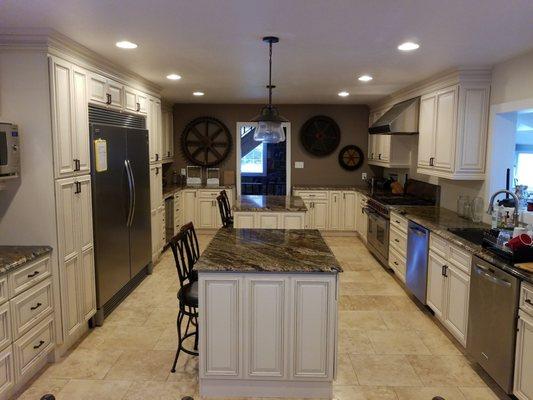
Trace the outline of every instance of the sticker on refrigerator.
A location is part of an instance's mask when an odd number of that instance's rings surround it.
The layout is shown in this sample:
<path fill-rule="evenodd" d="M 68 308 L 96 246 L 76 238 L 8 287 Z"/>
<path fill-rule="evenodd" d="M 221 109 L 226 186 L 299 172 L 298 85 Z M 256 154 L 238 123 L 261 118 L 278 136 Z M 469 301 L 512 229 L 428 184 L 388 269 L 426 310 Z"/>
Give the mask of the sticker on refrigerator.
<path fill-rule="evenodd" d="M 107 171 L 107 144 L 106 140 L 102 139 L 94 139 L 95 168 L 96 172 L 102 172 Z"/>

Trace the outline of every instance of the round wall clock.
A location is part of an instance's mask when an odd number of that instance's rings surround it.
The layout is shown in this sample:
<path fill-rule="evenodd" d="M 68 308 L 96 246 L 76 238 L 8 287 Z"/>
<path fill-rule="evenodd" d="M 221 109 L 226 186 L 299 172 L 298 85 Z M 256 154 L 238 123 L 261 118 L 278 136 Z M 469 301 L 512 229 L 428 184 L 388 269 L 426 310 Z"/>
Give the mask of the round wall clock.
<path fill-rule="evenodd" d="M 315 116 L 305 122 L 300 131 L 300 139 L 305 150 L 315 156 L 322 157 L 326 156 L 334 152 L 340 143 L 340 131 L 339 127 L 335 121 L 329 117 L 325 116 Z"/>
<path fill-rule="evenodd" d="M 352 145 L 347 145 L 340 150 L 338 158 L 340 166 L 344 169 L 350 171 L 354 171 L 361 167 L 364 161 L 364 155 L 362 151 L 358 146 Z"/>
<path fill-rule="evenodd" d="M 217 165 L 226 159 L 230 152 L 232 145 L 232 137 L 227 127 L 220 120 L 210 117 L 199 117 L 188 123 L 181 136 L 181 146 L 184 156 L 193 164 L 205 167 L 209 167 Z"/>

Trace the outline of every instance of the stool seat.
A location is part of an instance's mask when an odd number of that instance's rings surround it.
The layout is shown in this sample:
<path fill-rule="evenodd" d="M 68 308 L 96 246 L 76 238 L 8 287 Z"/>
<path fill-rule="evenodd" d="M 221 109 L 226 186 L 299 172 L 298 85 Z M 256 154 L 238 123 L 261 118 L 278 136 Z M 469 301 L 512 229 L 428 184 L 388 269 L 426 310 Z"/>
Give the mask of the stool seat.
<path fill-rule="evenodd" d="M 198 308 L 198 282 L 194 280 L 194 282 L 183 285 L 178 292 L 177 296 L 180 303 L 188 307 Z"/>

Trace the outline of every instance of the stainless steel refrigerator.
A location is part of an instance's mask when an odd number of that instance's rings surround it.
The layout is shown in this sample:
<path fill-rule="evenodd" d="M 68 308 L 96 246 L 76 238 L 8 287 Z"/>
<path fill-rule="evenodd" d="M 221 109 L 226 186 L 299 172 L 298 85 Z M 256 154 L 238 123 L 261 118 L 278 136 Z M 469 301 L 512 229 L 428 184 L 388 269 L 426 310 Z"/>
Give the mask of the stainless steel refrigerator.
<path fill-rule="evenodd" d="M 104 319 L 151 270 L 151 230 L 148 131 L 144 129 L 127 128 L 114 125 L 90 124 L 91 142 L 93 218 L 97 298 L 97 312 L 94 323 L 101 325 Z"/>

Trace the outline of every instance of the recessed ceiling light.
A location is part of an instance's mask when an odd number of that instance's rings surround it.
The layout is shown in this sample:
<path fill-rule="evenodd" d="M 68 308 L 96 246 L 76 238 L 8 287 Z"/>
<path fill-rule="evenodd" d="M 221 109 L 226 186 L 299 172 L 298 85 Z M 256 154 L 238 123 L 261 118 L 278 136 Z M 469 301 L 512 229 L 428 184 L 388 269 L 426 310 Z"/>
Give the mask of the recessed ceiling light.
<path fill-rule="evenodd" d="M 342 97 L 346 97 L 349 96 L 349 92 L 345 91 L 342 91 L 338 93 L 338 96 Z"/>
<path fill-rule="evenodd" d="M 116 46 L 123 49 L 134 49 L 138 47 L 138 45 L 132 42 L 128 41 L 118 41 L 120 42 L 116 42 Z"/>
<path fill-rule="evenodd" d="M 192 93 L 194 94 L 192 95 L 196 96 L 201 97 L 199 96 L 204 96 L 205 93 L 200 91 L 196 91 Z"/>
<path fill-rule="evenodd" d="M 372 76 L 368 75 L 362 75 L 358 77 L 358 80 L 363 82 L 367 82 L 372 80 L 373 78 Z"/>
<path fill-rule="evenodd" d="M 177 74 L 170 74 L 166 76 L 167 79 L 172 80 L 180 80 L 181 78 L 181 76 Z"/>
<path fill-rule="evenodd" d="M 412 42 L 404 42 L 398 46 L 398 49 L 402 51 L 412 51 L 417 49 L 420 47 L 419 44 Z"/>

